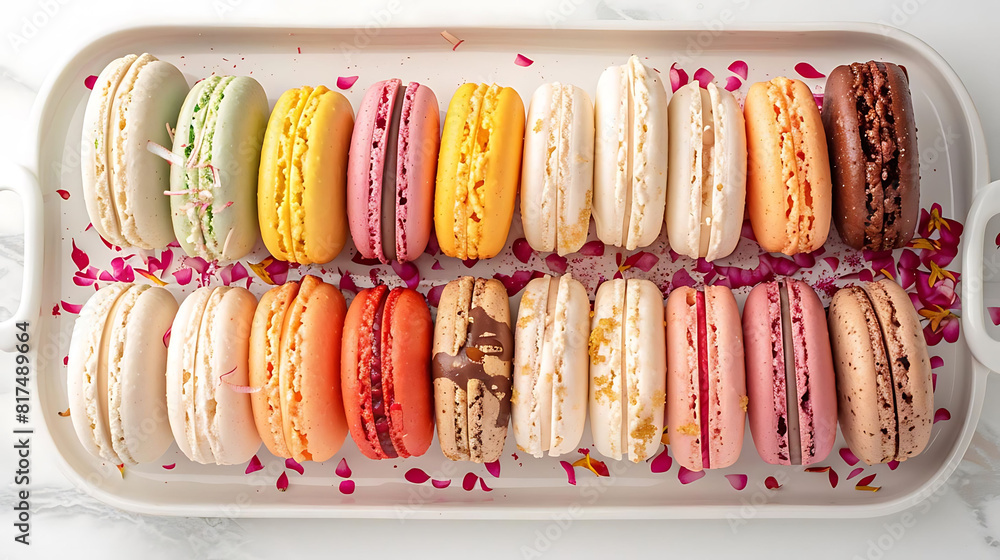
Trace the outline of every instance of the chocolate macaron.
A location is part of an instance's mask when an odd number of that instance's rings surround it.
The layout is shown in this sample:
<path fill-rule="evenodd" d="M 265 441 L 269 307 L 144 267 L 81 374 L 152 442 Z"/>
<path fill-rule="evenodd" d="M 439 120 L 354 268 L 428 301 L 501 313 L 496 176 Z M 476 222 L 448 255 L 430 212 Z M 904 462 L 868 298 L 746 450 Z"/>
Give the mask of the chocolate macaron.
<path fill-rule="evenodd" d="M 919 197 L 919 162 L 915 124 L 907 74 L 903 68 L 891 63 L 870 61 L 839 66 L 830 73 L 825 88 L 822 115 L 830 157 L 833 185 L 833 218 L 840 235 L 847 244 L 858 249 L 889 250 L 905 246 L 912 238 L 918 219 Z"/>

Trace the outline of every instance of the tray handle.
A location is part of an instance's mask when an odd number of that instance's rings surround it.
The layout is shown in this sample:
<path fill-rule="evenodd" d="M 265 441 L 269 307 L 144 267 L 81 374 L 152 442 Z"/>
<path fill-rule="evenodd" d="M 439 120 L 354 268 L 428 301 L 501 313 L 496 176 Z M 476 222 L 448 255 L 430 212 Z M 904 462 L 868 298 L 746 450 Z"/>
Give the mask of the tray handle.
<path fill-rule="evenodd" d="M 40 301 L 42 260 L 44 244 L 43 235 L 42 197 L 39 185 L 33 173 L 21 166 L 10 162 L 0 161 L 0 191 L 11 191 L 19 195 L 24 215 L 24 275 L 18 307 L 13 316 L 0 323 L 0 351 L 13 352 L 17 343 L 18 323 L 35 320 L 38 316 Z"/>
<path fill-rule="evenodd" d="M 986 330 L 984 308 L 984 266 L 983 249 L 987 225 L 992 217 L 1000 213 L 1000 181 L 994 181 L 980 190 L 973 202 L 966 221 L 962 270 L 963 302 L 962 325 L 966 340 L 975 358 L 994 372 L 1000 372 L 1000 341 L 992 337 Z"/>

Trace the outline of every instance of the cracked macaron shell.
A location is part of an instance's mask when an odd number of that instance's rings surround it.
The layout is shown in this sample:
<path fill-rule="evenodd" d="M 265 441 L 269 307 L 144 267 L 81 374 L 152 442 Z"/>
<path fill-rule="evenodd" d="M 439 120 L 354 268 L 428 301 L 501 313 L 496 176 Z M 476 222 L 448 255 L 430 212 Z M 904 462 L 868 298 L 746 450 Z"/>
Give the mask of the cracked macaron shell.
<path fill-rule="evenodd" d="M 516 323 L 512 397 L 511 401 L 513 429 L 518 448 L 538 458 L 547 453 L 553 457 L 575 451 L 583 434 L 588 404 L 589 370 L 588 344 L 590 303 L 584 286 L 569 275 L 556 278 L 546 276 L 530 281 L 522 294 Z"/>
<path fill-rule="evenodd" d="M 586 241 L 592 209 L 594 150 L 594 117 L 593 104 L 585 91 L 574 85 L 555 82 L 540 86 L 533 95 L 528 111 L 523 150 L 520 203 L 522 223 L 525 236 L 530 246 L 539 251 L 555 252 L 564 255 L 578 251 Z"/>
<path fill-rule="evenodd" d="M 434 429 L 432 386 L 430 367 L 433 328 L 429 310 L 423 296 L 414 290 L 399 288 L 391 290 L 384 287 L 362 290 L 353 300 L 345 321 L 341 374 L 345 411 L 350 434 L 364 455 L 372 459 L 387 458 L 378 439 L 372 437 L 372 418 L 371 369 L 374 331 L 373 326 L 380 295 L 386 298 L 378 331 L 381 367 L 379 373 L 382 380 L 382 393 L 387 402 L 391 393 L 392 403 L 385 406 L 390 438 L 396 453 L 401 458 L 424 455 L 432 440 Z"/>
<path fill-rule="evenodd" d="M 288 282 L 267 291 L 258 302 L 251 327 L 249 365 L 249 386 L 260 389 L 251 394 L 252 409 L 257 430 L 265 445 L 272 454 L 278 457 L 289 458 L 290 454 L 284 438 L 284 428 L 281 411 L 279 383 L 280 373 L 281 335 L 288 309 L 298 292 L 299 286 L 298 282 Z"/>
<path fill-rule="evenodd" d="M 323 86 L 305 86 L 286 91 L 279 99 L 269 119 L 263 142 L 258 187 L 258 214 L 262 237 L 270 253 L 283 260 L 305 264 L 330 262 L 342 249 L 347 239 L 346 212 L 346 172 L 351 133 L 353 126 L 353 110 L 346 97 Z"/>
<path fill-rule="evenodd" d="M 779 252 L 789 255 L 812 251 L 822 246 L 828 235 L 832 212 L 832 190 L 827 145 L 820 113 L 810 90 L 802 81 L 777 76 L 770 81 L 753 84 L 748 91 L 744 106 L 748 152 L 747 175 L 747 208 L 755 236 L 761 247 L 769 252 Z"/>
<path fill-rule="evenodd" d="M 445 255 L 462 259 L 490 258 L 499 253 L 505 245 L 512 220 L 518 191 L 525 115 L 521 98 L 513 88 L 482 84 L 468 83 L 459 87 L 449 105 L 445 120 L 438 161 L 434 201 L 434 224 L 439 246 Z"/>

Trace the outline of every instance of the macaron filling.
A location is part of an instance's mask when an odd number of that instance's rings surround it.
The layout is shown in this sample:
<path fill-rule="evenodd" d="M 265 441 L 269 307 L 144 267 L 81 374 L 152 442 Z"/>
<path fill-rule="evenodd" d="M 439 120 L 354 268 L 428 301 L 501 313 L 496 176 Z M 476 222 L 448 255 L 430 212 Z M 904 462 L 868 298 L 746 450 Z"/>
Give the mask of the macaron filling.
<path fill-rule="evenodd" d="M 703 468 L 710 468 L 710 448 L 709 413 L 709 368 L 706 305 L 704 292 L 697 291 L 696 296 L 697 334 L 698 373 L 698 408 L 700 448 Z"/>
<path fill-rule="evenodd" d="M 381 290 L 376 290 L 377 302 L 372 321 L 371 347 L 371 359 L 369 371 L 369 392 L 371 411 L 371 424 L 366 431 L 370 436 L 373 428 L 379 444 L 386 457 L 393 458 L 398 456 L 390 434 L 390 422 L 387 411 L 395 405 L 392 392 L 386 391 L 388 376 L 383 379 L 383 352 L 387 350 L 382 344 L 384 335 L 383 322 L 389 290 L 382 285 Z"/>

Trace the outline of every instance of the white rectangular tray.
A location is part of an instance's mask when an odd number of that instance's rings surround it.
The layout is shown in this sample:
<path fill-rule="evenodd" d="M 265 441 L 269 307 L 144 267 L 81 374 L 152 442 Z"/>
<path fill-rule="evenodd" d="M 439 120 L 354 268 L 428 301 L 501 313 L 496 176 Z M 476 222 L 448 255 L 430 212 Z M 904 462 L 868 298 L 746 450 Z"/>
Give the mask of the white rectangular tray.
<path fill-rule="evenodd" d="M 582 468 L 575 469 L 577 484 L 571 487 L 559 459 L 536 459 L 517 452 L 511 436 L 496 478 L 485 466 L 445 461 L 436 443 L 423 458 L 375 462 L 362 457 L 349 439 L 335 459 L 322 464 L 306 463 L 304 476 L 287 469 L 262 446 L 258 455 L 266 468 L 248 476 L 244 466 L 196 466 L 173 446 L 158 463 L 119 471 L 90 457 L 77 441 L 69 419 L 56 415 L 67 408 L 64 363 L 76 305 L 84 303 L 95 287 L 79 285 L 82 252 L 96 269 L 114 272 L 114 259 L 128 256 L 106 248 L 88 225 L 80 184 L 79 137 L 88 90 L 84 82 L 112 59 L 128 52 L 149 52 L 180 67 L 191 83 L 214 72 L 249 75 L 262 82 L 272 104 L 287 87 L 324 84 L 335 89 L 338 76 L 361 76 L 346 93 L 355 108 L 370 83 L 391 77 L 424 83 L 436 92 L 443 113 L 456 86 L 469 80 L 514 86 L 526 102 L 539 84 L 556 80 L 577 84 L 593 95 L 601 71 L 634 53 L 659 70 L 666 85 L 674 62 L 690 76 L 703 66 L 723 85 L 734 73 L 727 69 L 736 59 L 748 62 L 750 83 L 782 74 L 797 77 L 796 64 L 806 61 L 824 73 L 841 64 L 883 58 L 906 66 L 911 80 L 921 156 L 922 209 L 939 202 L 944 216 L 962 221 L 977 189 L 988 181 L 986 150 L 978 117 L 965 88 L 945 61 L 924 43 L 898 30 L 855 24 L 778 26 L 716 31 L 626 21 L 571 29 L 512 28 L 461 28 L 448 30 L 465 41 L 454 51 L 435 28 L 338 29 L 247 27 L 146 27 L 126 29 L 98 39 L 56 67 L 36 106 L 37 151 L 27 165 L 39 181 L 41 204 L 30 175 L 9 166 L 3 178 L 26 199 L 28 284 L 19 316 L 34 316 L 40 298 L 41 314 L 34 327 L 40 412 L 55 442 L 68 477 L 98 499 L 128 510 L 162 514 L 220 516 L 479 518 L 548 518 L 562 514 L 578 518 L 817 517 L 873 516 L 900 510 L 931 494 L 954 469 L 968 445 L 979 418 L 988 370 L 973 360 L 964 340 L 931 346 L 931 355 L 944 359 L 937 373 L 936 404 L 952 416 L 936 425 L 927 451 L 893 470 L 883 464 L 847 480 L 853 469 L 837 451 L 846 446 L 841 437 L 823 465 L 832 467 L 840 482 L 832 488 L 830 474 L 766 465 L 756 454 L 748 431 L 739 463 L 683 485 L 676 462 L 665 472 L 653 473 L 653 465 L 606 461 L 611 476 L 598 478 Z M 543 254 L 521 264 L 512 254 L 510 244 L 523 235 L 516 217 L 506 249 L 499 257 L 470 267 L 441 255 L 423 255 L 418 263 L 423 293 L 461 274 L 488 276 L 520 270 L 549 272 Z M 798 270 L 794 275 L 826 287 L 851 281 L 868 263 L 841 244 L 834 233 L 815 265 Z M 608 247 L 602 257 L 569 257 L 568 269 L 594 292 L 600 279 L 613 276 L 629 253 Z M 651 278 L 666 289 L 678 269 L 702 279 L 693 261 L 682 257 L 672 262 L 662 238 L 648 250 L 660 259 L 649 271 L 621 266 L 624 275 Z M 311 271 L 336 284 L 345 269 L 358 286 L 370 286 L 369 267 L 352 261 L 354 247 L 350 244 L 333 264 L 288 271 L 289 279 Z M 178 298 L 203 283 L 222 283 L 221 271 L 193 272 L 193 281 L 181 287 L 172 271 L 197 265 L 175 248 L 173 263 L 162 277 Z M 715 264 L 757 267 L 759 247 L 744 238 L 734 256 Z M 451 484 L 445 489 L 405 481 L 404 474 L 415 467 Z M 248 267 L 267 256 L 262 244 L 243 263 L 258 297 L 268 286 Z M 354 493 L 344 494 L 336 468 L 342 458 L 350 466 Z M 387 283 L 401 283 L 390 267 L 377 266 L 375 274 Z M 878 492 L 856 490 L 854 484 L 870 473 Z M 747 475 L 748 485 L 737 491 L 725 475 Z M 291 480 L 287 492 L 276 491 L 275 482 L 283 471 Z M 145 270 L 144 255 L 136 254 L 122 264 Z M 535 61 L 528 68 L 514 64 L 518 52 Z M 482 484 L 465 491 L 463 479 L 481 476 Z M 43 264 L 40 283 L 30 281 L 38 264 Z M 776 477 L 779 489 L 765 488 L 766 477 Z M 823 79 L 806 79 L 820 93 Z M 592 446 L 588 427 L 580 447 Z M 961 254 L 946 268 L 958 271 Z M 737 290 L 741 302 L 747 289 Z"/>

